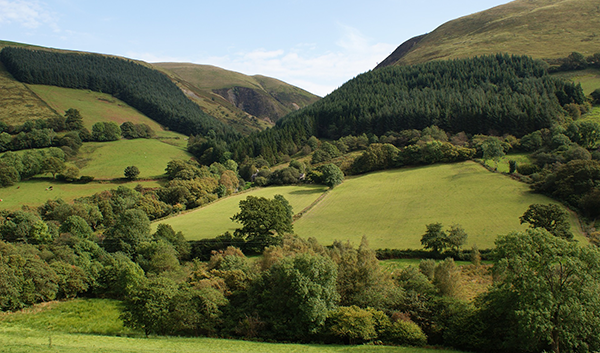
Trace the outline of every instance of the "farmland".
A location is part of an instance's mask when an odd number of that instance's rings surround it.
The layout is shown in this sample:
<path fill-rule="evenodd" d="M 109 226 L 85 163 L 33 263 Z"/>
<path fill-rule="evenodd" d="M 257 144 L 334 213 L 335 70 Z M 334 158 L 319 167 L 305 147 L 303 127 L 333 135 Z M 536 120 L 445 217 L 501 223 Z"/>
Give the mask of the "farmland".
<path fill-rule="evenodd" d="M 99 179 L 105 179 L 122 178 L 124 169 L 128 166 L 134 165 L 138 167 L 140 171 L 139 178 L 155 178 L 164 174 L 167 163 L 173 159 L 190 159 L 190 154 L 178 147 L 163 143 L 155 139 L 146 139 L 126 140 L 122 140 L 110 142 L 95 142 L 85 143 L 82 147 L 75 163 L 80 169 L 80 175 L 92 175 Z"/>
<path fill-rule="evenodd" d="M 369 174 L 347 180 L 331 192 L 317 205 L 294 224 L 295 232 L 302 236 L 313 236 L 325 245 L 337 240 L 349 240 L 358 245 L 362 236 L 367 234 L 372 248 L 421 248 L 420 239 L 426 224 L 439 222 L 448 227 L 453 224 L 461 224 L 468 234 L 467 247 L 476 244 L 480 248 L 491 248 L 497 235 L 525 229 L 526 225 L 519 225 L 519 218 L 531 203 L 549 203 L 553 201 L 545 196 L 530 192 L 527 186 L 500 174 L 490 173 L 474 162 L 466 162 L 414 168 L 406 168 Z M 572 227 L 577 234 L 576 227 Z"/>
<path fill-rule="evenodd" d="M 202 208 L 185 213 L 179 216 L 162 220 L 154 223 L 153 228 L 157 227 L 158 223 L 165 223 L 169 224 L 177 231 L 182 231 L 188 240 L 195 240 L 215 237 L 227 231 L 233 232 L 240 225 L 230 220 L 230 217 L 239 211 L 239 201 L 246 198 L 248 195 L 271 198 L 276 194 L 280 194 L 284 196 L 292 206 L 295 213 L 299 213 L 308 206 L 326 191 L 326 187 L 322 186 L 310 185 L 312 186 L 294 186 L 272 187 L 252 190 L 246 193 L 239 194 L 220 200 Z"/>
<path fill-rule="evenodd" d="M 350 178 L 330 192 L 303 216 L 294 223 L 294 232 L 303 237 L 314 237 L 327 246 L 337 240 L 348 240 L 358 245 L 362 236 L 366 234 L 372 248 L 421 248 L 420 237 L 425 231 L 425 224 L 440 222 L 447 227 L 456 223 L 461 224 L 469 235 L 467 246 L 475 244 L 480 248 L 491 248 L 497 235 L 525 229 L 526 225 L 519 224 L 519 218 L 531 203 L 552 203 L 550 198 L 530 192 L 527 186 L 500 174 L 491 173 L 474 162 L 407 168 L 386 171 Z M 324 192 L 324 188 L 292 187 L 260 189 L 219 201 L 201 209 L 161 221 L 170 224 L 177 231 L 182 231 L 188 240 L 193 240 L 213 237 L 239 227 L 228 218 L 238 212 L 238 201 L 249 195 L 271 197 L 278 193 L 287 197 L 297 214 Z M 576 227 L 572 227 L 579 239 L 584 240 Z M 571 224 L 577 224 L 574 216 Z"/>

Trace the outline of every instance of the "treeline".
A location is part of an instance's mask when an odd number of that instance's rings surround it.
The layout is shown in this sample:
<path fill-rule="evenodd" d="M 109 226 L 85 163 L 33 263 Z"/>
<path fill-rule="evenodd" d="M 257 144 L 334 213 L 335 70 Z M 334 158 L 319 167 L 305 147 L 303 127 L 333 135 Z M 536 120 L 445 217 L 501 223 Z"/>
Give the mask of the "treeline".
<path fill-rule="evenodd" d="M 421 129 L 434 125 L 452 133 L 464 132 L 468 134 L 511 134 L 518 137 L 541 128 L 547 128 L 567 114 L 562 107 L 568 104 L 582 104 L 586 101 L 580 86 L 548 75 L 545 63 L 523 56 L 500 55 L 432 62 L 413 66 L 392 66 L 364 73 L 351 80 L 323 99 L 278 121 L 276 127 L 241 140 L 231 146 L 231 150 L 236 160 L 261 155 L 266 158 L 297 151 L 310 136 L 333 139 L 351 135 L 371 134 L 380 136 L 386 133 L 412 129 Z"/>
<path fill-rule="evenodd" d="M 552 65 L 549 70 L 552 72 L 559 72 L 566 71 L 583 70 L 589 68 L 595 68 L 600 69 L 600 53 L 596 53 L 587 57 L 582 54 L 578 52 L 573 52 L 565 58 L 555 59 L 546 59 L 545 61 Z"/>
<path fill-rule="evenodd" d="M 157 122 L 175 131 L 186 134 L 205 135 L 212 130 L 217 136 L 227 139 L 234 139 L 237 135 L 231 128 L 205 113 L 194 103 L 165 75 L 157 71 L 131 61 L 99 55 L 62 53 L 11 47 L 5 47 L 0 53 L 0 59 L 10 73 L 19 81 L 32 84 L 40 84 L 79 89 L 89 89 L 93 91 L 108 93 L 122 100 Z"/>
<path fill-rule="evenodd" d="M 83 124 L 83 118 L 78 110 L 71 108 L 65 112 L 65 116 L 58 116 L 46 119 L 30 120 L 21 125 L 10 125 L 0 122 L 0 152 L 53 147 L 60 147 L 69 157 L 76 155 L 83 142 L 95 141 L 101 142 L 118 140 L 122 137 L 127 139 L 144 138 L 151 138 L 155 136 L 153 129 L 146 124 L 137 124 L 127 121 L 120 126 L 113 122 L 98 122 L 93 125 L 91 133 Z"/>

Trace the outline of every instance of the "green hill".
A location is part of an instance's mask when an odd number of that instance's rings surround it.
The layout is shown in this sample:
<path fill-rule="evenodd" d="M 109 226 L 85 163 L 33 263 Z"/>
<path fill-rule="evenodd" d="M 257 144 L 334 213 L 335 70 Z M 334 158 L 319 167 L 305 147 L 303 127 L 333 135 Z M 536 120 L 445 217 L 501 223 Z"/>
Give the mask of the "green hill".
<path fill-rule="evenodd" d="M 501 53 L 506 53 L 531 56 L 537 59 L 563 58 L 576 51 L 587 56 L 598 52 L 600 47 L 600 6 L 596 0 L 516 0 L 504 5 L 453 20 L 443 24 L 430 33 L 420 37 L 411 39 L 402 45 L 377 67 L 392 65 L 410 65 L 434 60 L 471 57 L 478 55 Z"/>
<path fill-rule="evenodd" d="M 209 110 L 211 114 L 227 121 L 231 121 L 233 117 L 246 118 L 256 117 L 269 125 L 290 112 L 301 108 L 317 101 L 320 97 L 276 79 L 259 75 L 250 76 L 208 65 L 200 65 L 185 63 L 158 63 L 153 65 L 169 73 L 193 94 L 187 94 L 201 106 L 210 108 L 210 104 L 216 102 L 223 107 L 215 110 Z"/>

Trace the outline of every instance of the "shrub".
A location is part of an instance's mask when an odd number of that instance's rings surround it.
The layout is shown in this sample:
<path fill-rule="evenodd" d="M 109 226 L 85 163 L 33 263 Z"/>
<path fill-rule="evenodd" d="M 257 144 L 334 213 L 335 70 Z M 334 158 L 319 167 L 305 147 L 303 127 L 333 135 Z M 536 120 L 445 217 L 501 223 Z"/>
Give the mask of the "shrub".
<path fill-rule="evenodd" d="M 387 329 L 385 337 L 386 341 L 396 344 L 401 345 L 424 346 L 427 342 L 427 337 L 418 325 L 413 322 L 409 321 L 396 321 Z"/>

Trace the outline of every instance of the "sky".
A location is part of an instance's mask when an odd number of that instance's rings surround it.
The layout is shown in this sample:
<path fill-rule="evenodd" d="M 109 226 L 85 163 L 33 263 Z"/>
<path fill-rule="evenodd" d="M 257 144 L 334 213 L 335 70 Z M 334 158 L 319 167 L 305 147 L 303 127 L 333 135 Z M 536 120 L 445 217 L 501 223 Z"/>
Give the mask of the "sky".
<path fill-rule="evenodd" d="M 249 75 L 262 75 L 276 78 L 323 97 L 359 74 L 371 70 L 407 39 L 430 32 L 447 21 L 510 2 L 506 0 L 364 0 L 360 1 L 350 0 L 286 0 L 172 1 L 105 0 L 101 1 L 57 0 L 0 0 L 0 40 L 11 41 L 48 47 L 115 55 L 151 62 L 187 62 L 212 65 Z"/>

